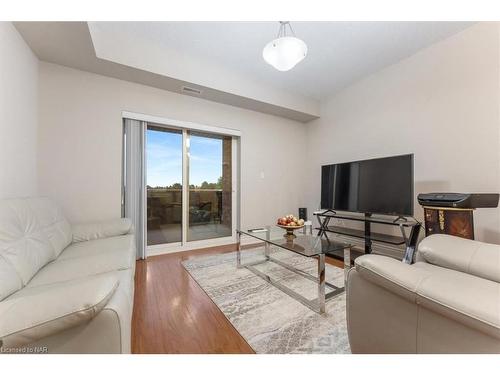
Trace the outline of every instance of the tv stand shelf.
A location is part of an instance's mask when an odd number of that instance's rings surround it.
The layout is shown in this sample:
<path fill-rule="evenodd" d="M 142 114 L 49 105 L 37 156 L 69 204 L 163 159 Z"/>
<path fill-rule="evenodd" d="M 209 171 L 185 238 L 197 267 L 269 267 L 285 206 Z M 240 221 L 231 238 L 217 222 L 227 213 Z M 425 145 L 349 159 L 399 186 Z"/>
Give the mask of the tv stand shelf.
<path fill-rule="evenodd" d="M 397 226 L 412 227 L 419 223 L 412 218 L 409 219 L 401 216 L 396 218 L 391 216 L 389 217 L 379 217 L 381 216 L 374 217 L 369 214 L 366 216 L 355 215 L 342 213 L 332 213 L 332 211 L 328 211 L 327 213 L 321 213 L 315 212 L 314 215 L 322 217 L 329 217 L 339 219 L 350 220 L 354 221 L 367 222 L 378 224 L 383 224 Z"/>
<path fill-rule="evenodd" d="M 365 212 L 364 216 L 343 213 L 338 213 L 332 210 L 318 212 L 313 213 L 317 218 L 319 225 L 318 232 L 318 236 L 326 236 L 328 239 L 327 233 L 334 233 L 357 238 L 364 238 L 365 242 L 365 253 L 371 253 L 372 249 L 372 242 L 378 242 L 396 245 L 406 244 L 406 249 L 403 262 L 409 264 L 412 262 L 421 226 L 421 224 L 413 218 L 400 217 L 374 217 L 370 214 Z M 397 236 L 381 233 L 371 232 L 371 223 L 384 225 L 399 226 L 402 236 Z M 338 226 L 329 225 L 330 219 L 337 219 L 364 222 L 364 230 L 357 229 Z M 409 237 L 405 231 L 409 229 L 410 230 Z"/>
<path fill-rule="evenodd" d="M 380 233 L 373 233 L 373 231 L 370 235 L 370 239 L 373 241 L 379 242 L 396 245 L 401 245 L 405 243 L 404 238 L 400 236 L 396 236 Z M 338 234 L 360 238 L 365 238 L 365 231 L 356 229 L 349 228 L 338 226 L 328 226 L 326 231 Z M 315 228 L 319 230 L 321 228 Z"/>

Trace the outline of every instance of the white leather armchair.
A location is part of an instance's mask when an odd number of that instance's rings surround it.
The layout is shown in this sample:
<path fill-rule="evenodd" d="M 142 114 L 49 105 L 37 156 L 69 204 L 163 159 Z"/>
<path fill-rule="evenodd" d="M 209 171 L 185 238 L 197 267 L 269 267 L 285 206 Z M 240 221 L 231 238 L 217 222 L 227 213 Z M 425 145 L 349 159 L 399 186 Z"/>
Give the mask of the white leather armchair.
<path fill-rule="evenodd" d="M 378 255 L 365 255 L 356 259 L 355 266 L 349 271 L 347 281 L 347 312 L 349 339 L 353 353 L 500 353 L 500 245 L 487 244 L 446 235 L 433 235 L 424 239 L 419 245 L 415 264 L 408 265 L 394 259 Z"/>

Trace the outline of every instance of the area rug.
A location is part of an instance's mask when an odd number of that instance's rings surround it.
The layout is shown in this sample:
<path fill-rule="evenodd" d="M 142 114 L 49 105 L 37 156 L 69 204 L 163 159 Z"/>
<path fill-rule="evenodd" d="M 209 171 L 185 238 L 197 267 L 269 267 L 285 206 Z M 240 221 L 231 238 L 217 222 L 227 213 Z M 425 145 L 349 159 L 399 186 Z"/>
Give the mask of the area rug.
<path fill-rule="evenodd" d="M 326 302 L 326 313 L 321 315 L 313 311 L 245 268 L 236 269 L 236 252 L 190 258 L 182 263 L 184 267 L 219 308 L 256 353 L 312 353 L 339 354 L 350 353 L 346 326 L 345 293 L 342 293 Z M 317 284 L 270 261 L 254 267 L 310 299 L 317 298 Z M 271 247 L 271 256 L 312 275 L 317 276 L 317 259 L 306 258 L 276 247 Z M 344 286 L 343 269 L 326 264 L 326 280 L 334 285 Z M 264 259 L 262 248 L 243 250 L 242 264 Z M 326 287 L 327 294 L 332 289 Z"/>

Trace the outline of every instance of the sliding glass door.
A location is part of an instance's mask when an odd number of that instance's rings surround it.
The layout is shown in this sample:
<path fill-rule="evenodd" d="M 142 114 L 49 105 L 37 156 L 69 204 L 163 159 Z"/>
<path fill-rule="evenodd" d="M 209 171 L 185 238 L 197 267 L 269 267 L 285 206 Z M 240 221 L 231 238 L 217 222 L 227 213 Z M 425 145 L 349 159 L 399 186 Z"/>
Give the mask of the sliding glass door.
<path fill-rule="evenodd" d="M 188 156 L 189 168 L 188 182 L 189 190 L 189 216 L 187 236 L 187 241 L 192 241 L 231 236 L 232 230 L 232 137 L 192 132 L 188 132 L 189 142 Z"/>
<path fill-rule="evenodd" d="M 147 217 L 146 221 L 147 237 L 147 246 L 169 243 L 182 242 L 182 198 L 183 168 L 182 162 L 183 142 L 183 136 L 182 131 L 169 129 L 157 126 L 148 125 L 146 137 L 146 167 Z"/>
<path fill-rule="evenodd" d="M 166 126 L 148 123 L 146 127 L 145 153 L 146 157 L 146 230 L 147 246 L 152 247 L 169 245 L 184 246 L 188 243 L 193 244 L 197 241 L 206 241 L 233 236 L 235 195 L 234 148 L 236 143 L 232 137 L 183 129 L 170 128 Z"/>

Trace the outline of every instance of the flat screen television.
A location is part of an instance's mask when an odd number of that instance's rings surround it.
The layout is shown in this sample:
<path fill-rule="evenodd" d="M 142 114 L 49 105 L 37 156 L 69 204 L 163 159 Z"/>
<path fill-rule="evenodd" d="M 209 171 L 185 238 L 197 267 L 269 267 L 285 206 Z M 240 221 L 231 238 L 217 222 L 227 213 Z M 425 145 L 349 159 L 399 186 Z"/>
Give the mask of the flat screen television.
<path fill-rule="evenodd" d="M 413 154 L 327 165 L 322 166 L 321 189 L 321 208 L 343 211 L 408 216 L 413 216 L 414 189 L 413 170 Z"/>

